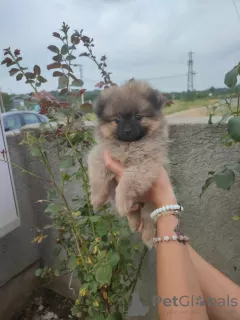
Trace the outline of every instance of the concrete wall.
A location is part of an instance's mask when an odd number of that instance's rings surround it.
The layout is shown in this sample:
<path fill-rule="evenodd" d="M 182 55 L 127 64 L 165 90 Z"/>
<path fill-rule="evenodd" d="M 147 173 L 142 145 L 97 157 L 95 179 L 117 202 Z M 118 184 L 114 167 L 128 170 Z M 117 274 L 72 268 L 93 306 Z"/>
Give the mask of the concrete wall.
<path fill-rule="evenodd" d="M 239 159 L 239 146 L 224 148 L 221 144 L 221 136 L 225 131 L 225 126 L 215 128 L 207 125 L 198 120 L 194 123 L 190 120 L 186 123 L 175 120 L 171 120 L 170 131 L 170 148 L 169 152 L 171 175 L 178 199 L 185 209 L 183 221 L 185 233 L 191 237 L 191 244 L 202 256 L 240 285 L 240 257 L 239 253 L 240 241 L 239 232 L 240 226 L 238 221 L 234 221 L 230 218 L 239 213 L 240 206 L 239 187 L 239 179 L 230 192 L 219 190 L 214 186 L 210 187 L 200 201 L 199 197 L 201 189 L 209 171 L 223 164 L 233 162 Z M 43 206 L 34 202 L 45 197 L 45 190 L 48 185 L 44 182 L 36 182 L 35 178 L 23 175 L 14 169 L 14 174 L 22 222 L 20 227 L 0 241 L 0 277 L 2 285 L 23 269 L 41 256 L 46 263 L 53 263 L 54 259 L 51 253 L 55 243 L 54 235 L 50 236 L 42 247 L 38 249 L 30 243 L 32 236 L 31 228 L 36 224 L 41 226 L 47 223 L 43 213 Z M 143 319 L 156 319 L 156 310 L 153 306 L 152 299 L 155 293 L 156 280 L 155 275 L 155 262 L 154 251 L 150 251 L 145 261 L 142 275 L 139 281 L 132 306 L 128 312 L 132 319 L 139 319 L 138 315 Z M 37 174 L 47 178 L 46 173 L 35 159 L 29 158 L 27 151 L 17 144 L 20 138 L 8 139 L 13 162 L 17 162 L 24 166 L 30 171 L 34 170 Z M 55 285 L 55 289 L 69 295 L 67 285 L 68 279 L 64 279 L 61 283 Z M 58 162 L 54 149 L 51 153 L 51 159 L 57 173 Z M 72 185 L 67 194 L 82 192 L 79 186 Z"/>

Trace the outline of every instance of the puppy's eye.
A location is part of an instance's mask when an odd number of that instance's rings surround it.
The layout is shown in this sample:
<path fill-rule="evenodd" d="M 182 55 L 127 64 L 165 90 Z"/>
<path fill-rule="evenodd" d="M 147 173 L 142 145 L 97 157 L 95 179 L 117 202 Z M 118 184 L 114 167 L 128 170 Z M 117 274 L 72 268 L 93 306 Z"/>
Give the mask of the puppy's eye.
<path fill-rule="evenodd" d="M 135 115 L 136 120 L 141 120 L 142 118 L 142 116 L 137 114 L 136 117 Z"/>
<path fill-rule="evenodd" d="M 117 117 L 114 121 L 118 124 L 120 121 L 119 117 L 118 119 Z"/>

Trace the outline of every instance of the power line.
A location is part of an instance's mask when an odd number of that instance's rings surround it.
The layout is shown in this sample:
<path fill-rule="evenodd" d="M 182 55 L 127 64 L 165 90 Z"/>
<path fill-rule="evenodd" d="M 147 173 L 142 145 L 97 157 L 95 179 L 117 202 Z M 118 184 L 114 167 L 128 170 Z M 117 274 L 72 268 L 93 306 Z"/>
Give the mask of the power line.
<path fill-rule="evenodd" d="M 188 74 L 175 74 L 177 75 L 164 76 L 160 77 L 148 78 L 137 78 L 141 80 L 147 80 L 145 81 L 149 80 L 150 81 L 155 80 L 159 80 L 171 78 L 184 77 L 188 76 L 186 75 Z M 95 82 L 99 81 L 99 78 L 98 80 L 88 79 L 90 78 L 85 78 L 86 81 L 90 81 Z"/>

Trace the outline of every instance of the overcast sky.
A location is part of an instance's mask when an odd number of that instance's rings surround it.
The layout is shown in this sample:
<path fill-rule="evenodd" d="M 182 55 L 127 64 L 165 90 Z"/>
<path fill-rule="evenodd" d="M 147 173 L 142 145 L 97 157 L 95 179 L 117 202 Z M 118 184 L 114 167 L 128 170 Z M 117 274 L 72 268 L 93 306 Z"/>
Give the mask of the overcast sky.
<path fill-rule="evenodd" d="M 109 66 L 108 70 L 113 73 L 112 79 L 117 83 L 121 83 L 133 77 L 143 79 L 151 79 L 168 76 L 183 75 L 187 73 L 187 61 L 188 51 L 194 51 L 194 68 L 197 73 L 194 80 L 194 89 L 203 89 L 211 86 L 223 87 L 224 74 L 240 60 L 240 21 L 232 1 L 226 0 L 105 0 L 2 0 L 0 11 L 0 43 L 1 49 L 8 47 L 21 49 L 26 65 L 32 68 L 36 62 L 41 66 L 43 73 L 49 80 L 43 89 L 50 90 L 56 89 L 57 83 L 45 66 L 51 62 L 52 53 L 46 49 L 49 44 L 57 44 L 58 40 L 52 37 L 52 32 L 57 31 L 64 20 L 74 29 L 83 29 L 87 35 L 95 39 L 95 53 L 99 57 L 103 54 L 107 54 Z M 16 82 L 15 77 L 10 77 L 5 66 L 0 66 L 0 86 L 3 91 L 19 93 L 32 91 L 24 82 Z M 154 86 L 163 91 L 186 90 L 187 82 L 186 76 L 154 80 L 148 81 Z M 86 89 L 93 89 L 96 82 L 101 80 L 100 75 L 94 64 L 83 57 L 78 59 L 77 63 L 82 63 L 84 67 L 83 77 Z M 234 1 L 240 13 L 240 0 Z M 79 48 L 79 52 L 84 51 Z"/>

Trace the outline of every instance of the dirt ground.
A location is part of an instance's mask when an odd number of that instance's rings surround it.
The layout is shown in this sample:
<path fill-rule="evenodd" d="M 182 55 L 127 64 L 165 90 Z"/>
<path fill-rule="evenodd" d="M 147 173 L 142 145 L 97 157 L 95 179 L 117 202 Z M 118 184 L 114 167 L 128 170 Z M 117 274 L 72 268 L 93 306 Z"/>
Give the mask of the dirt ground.
<path fill-rule="evenodd" d="M 30 297 L 29 302 L 21 313 L 15 315 L 11 320 L 71 320 L 77 319 L 71 315 L 71 309 L 73 302 L 58 294 L 52 291 L 47 289 L 42 288 L 38 290 Z"/>

